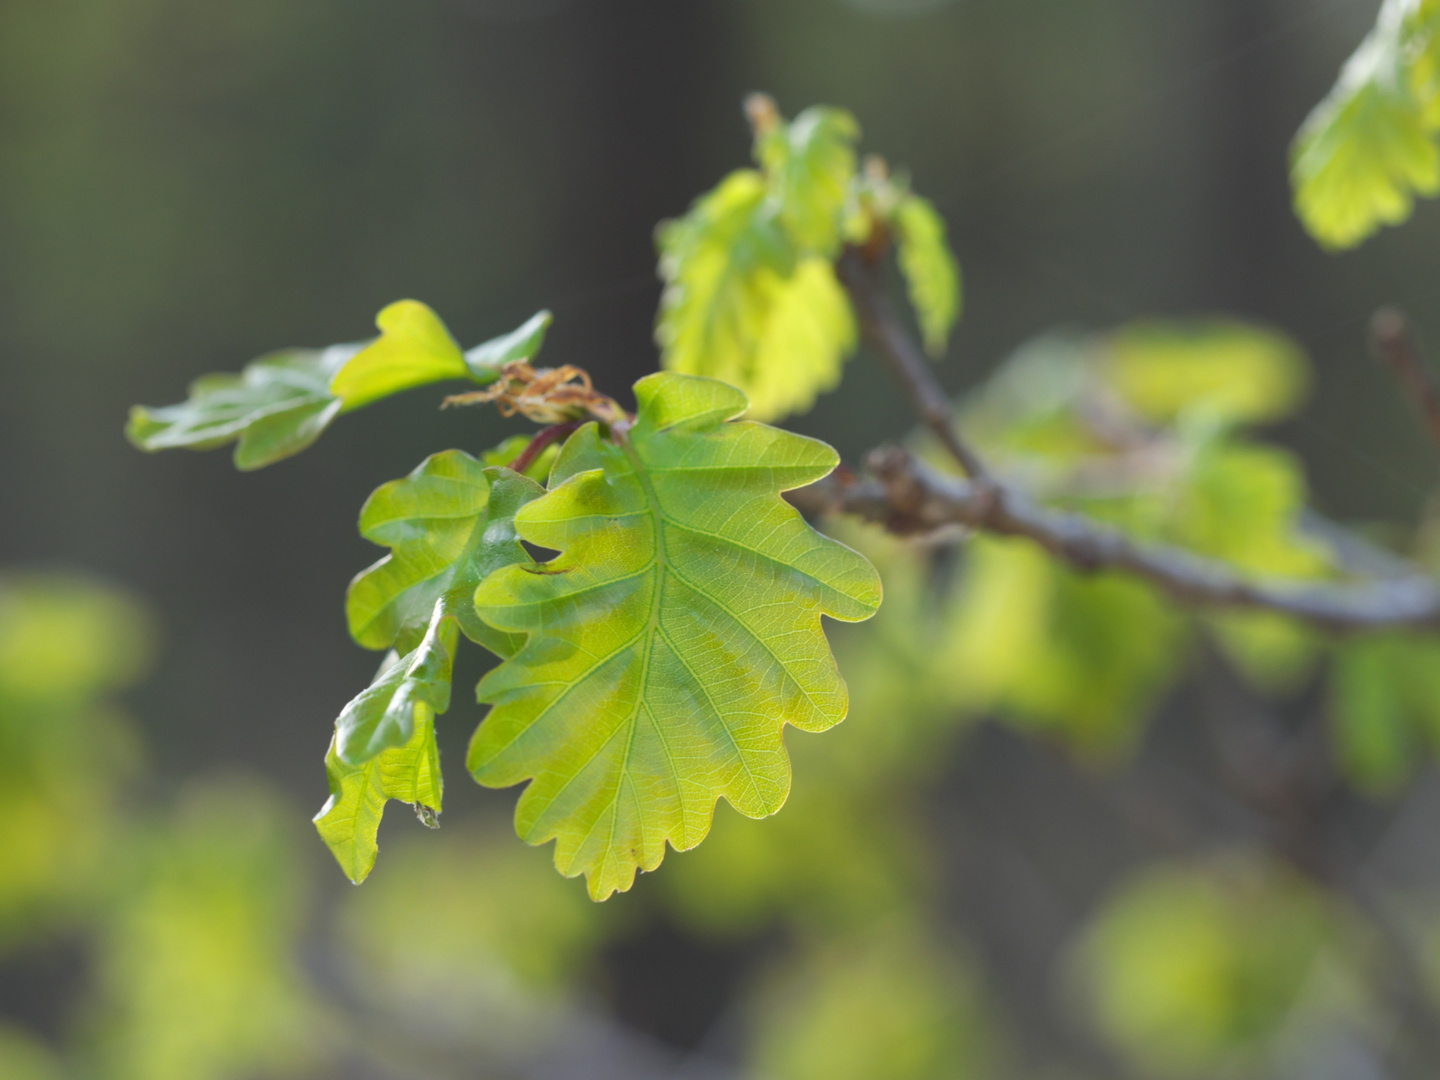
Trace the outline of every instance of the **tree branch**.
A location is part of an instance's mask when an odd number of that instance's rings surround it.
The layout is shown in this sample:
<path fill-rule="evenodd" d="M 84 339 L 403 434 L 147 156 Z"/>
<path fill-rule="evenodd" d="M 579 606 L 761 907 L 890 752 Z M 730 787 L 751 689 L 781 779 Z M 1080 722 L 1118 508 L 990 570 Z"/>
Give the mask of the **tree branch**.
<path fill-rule="evenodd" d="M 1440 583 L 1406 564 L 1394 574 L 1354 583 L 1265 580 L 1251 577 L 1231 565 L 1170 546 L 1138 540 L 1082 515 L 1049 509 L 993 477 L 955 427 L 951 402 L 893 307 L 886 289 L 880 251 L 847 247 L 835 267 L 858 315 L 864 335 L 903 386 L 918 416 L 965 471 L 967 480 L 941 474 L 898 447 L 883 447 L 871 452 L 866 463 L 873 476 L 863 480 L 843 472 L 786 497 L 807 514 L 842 512 L 870 520 L 901 534 L 925 533 L 953 526 L 1032 540 L 1059 559 L 1082 571 L 1121 571 L 1148 581 L 1177 601 L 1196 606 L 1276 611 L 1333 631 L 1360 631 L 1399 628 L 1440 629 Z M 1420 398 L 1440 443 L 1440 393 L 1400 324 L 1378 318 L 1375 336 L 1389 359 Z"/>
<path fill-rule="evenodd" d="M 1440 448 L 1440 386 L 1423 359 L 1408 319 L 1397 308 L 1385 307 L 1377 312 L 1371 324 L 1371 343 L 1376 357 L 1390 368 L 1419 410 L 1432 441 Z"/>
<path fill-rule="evenodd" d="M 1440 585 L 1416 570 L 1402 577 L 1347 583 L 1253 579 L 1229 565 L 1173 547 L 1141 541 L 1081 515 L 1044 508 L 1013 489 L 992 481 L 977 482 L 943 475 L 898 447 L 882 447 L 868 455 L 870 478 L 833 477 L 787 496 L 794 505 L 808 513 L 846 513 L 880 524 L 899 534 L 926 533 L 953 526 L 1032 540 L 1062 561 L 1081 571 L 1121 571 L 1146 580 L 1177 601 L 1191 605 L 1280 612 L 1330 630 L 1358 631 L 1397 628 L 1440 628 Z"/>
<path fill-rule="evenodd" d="M 915 412 L 971 479 L 978 482 L 989 482 L 988 472 L 979 456 L 963 439 L 954 425 L 952 403 L 931 370 L 931 365 L 896 314 L 885 287 L 883 272 L 883 247 L 874 253 L 852 246 L 846 248 L 836 265 L 837 275 L 846 288 L 860 321 L 863 335 L 889 367 L 909 397 Z"/>

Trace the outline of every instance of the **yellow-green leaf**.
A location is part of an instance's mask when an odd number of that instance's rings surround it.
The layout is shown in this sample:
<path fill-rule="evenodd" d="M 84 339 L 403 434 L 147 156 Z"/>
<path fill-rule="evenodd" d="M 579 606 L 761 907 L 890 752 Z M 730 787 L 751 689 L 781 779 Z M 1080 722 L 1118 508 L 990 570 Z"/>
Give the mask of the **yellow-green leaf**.
<path fill-rule="evenodd" d="M 392 553 L 355 577 L 347 593 L 347 616 L 352 637 L 361 645 L 377 650 L 394 646 L 404 654 L 416 646 L 430 624 L 437 601 L 442 601 L 468 638 L 502 656 L 509 656 L 521 642 L 488 626 L 473 612 L 473 590 L 497 567 L 529 559 L 515 535 L 512 517 L 520 506 L 543 493 L 541 486 L 502 467 L 487 467 L 463 451 L 451 450 L 430 456 L 407 477 L 383 485 L 370 496 L 360 514 L 360 532 L 369 540 L 392 548 Z"/>
<path fill-rule="evenodd" d="M 1311 235 L 1329 249 L 1353 248 L 1383 225 L 1395 225 L 1409 216 L 1415 195 L 1432 196 L 1440 191 L 1440 152 L 1435 143 L 1440 127 L 1440 85 L 1435 78 L 1440 39 L 1440 4 L 1435 0 L 1386 0 L 1373 31 L 1348 61 L 1335 87 L 1310 115 L 1296 138 L 1291 170 L 1297 212 Z"/>
<path fill-rule="evenodd" d="M 916 313 L 927 352 L 935 359 L 943 355 L 951 332 L 960 315 L 962 299 L 960 269 L 947 241 L 944 221 L 929 201 L 912 194 L 902 199 L 894 210 L 892 223 L 896 239 L 898 263 L 906 281 L 911 304 Z"/>
<path fill-rule="evenodd" d="M 822 615 L 853 622 L 869 617 L 881 601 L 879 579 L 864 557 L 813 531 L 779 495 L 829 474 L 838 458 L 825 444 L 752 422 L 727 423 L 748 405 L 742 393 L 714 380 L 662 373 L 636 383 L 639 418 L 618 443 L 603 440 L 594 423 L 572 435 L 554 469 L 552 491 L 521 509 L 514 520 L 521 539 L 561 553 L 543 566 L 505 568 L 488 577 L 475 594 L 481 616 L 500 630 L 529 635 L 521 651 L 482 680 L 478 697 L 494 706 L 472 741 L 468 763 L 478 782 L 495 787 L 530 781 L 516 808 L 517 832 L 531 844 L 557 839 L 556 865 L 565 875 L 586 874 L 596 900 L 629 887 L 637 870 L 658 867 L 667 842 L 681 851 L 703 840 L 719 796 L 751 818 L 772 814 L 784 804 L 791 776 L 781 730 L 787 722 L 809 732 L 826 729 L 844 717 L 848 698 L 820 625 Z"/>
<path fill-rule="evenodd" d="M 331 392 L 343 400 L 346 412 L 407 389 L 441 380 L 466 378 L 470 374 L 461 349 L 437 315 L 425 304 L 412 300 L 403 300 L 390 304 L 375 318 L 382 335 L 356 355 L 335 375 L 330 385 Z"/>
<path fill-rule="evenodd" d="M 376 862 L 378 830 L 387 801 L 395 798 L 436 815 L 441 814 L 443 785 L 434 727 L 434 710 L 422 703 L 416 708 L 412 734 L 404 745 L 387 749 L 360 765 L 348 765 L 337 751 L 338 734 L 325 758 L 331 796 L 314 820 L 319 833 L 350 880 L 357 884 L 365 880 Z M 432 825 L 434 818 L 421 811 L 421 820 Z"/>

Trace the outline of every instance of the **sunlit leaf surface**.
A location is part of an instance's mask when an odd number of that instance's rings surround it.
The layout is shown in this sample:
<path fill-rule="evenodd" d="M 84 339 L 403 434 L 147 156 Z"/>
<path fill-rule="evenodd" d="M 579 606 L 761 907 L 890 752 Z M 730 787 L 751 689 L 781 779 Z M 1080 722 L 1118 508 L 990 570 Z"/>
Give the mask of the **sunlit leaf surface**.
<path fill-rule="evenodd" d="M 387 800 L 395 799 L 428 809 L 436 815 L 442 812 L 442 778 L 434 728 L 435 710 L 422 702 L 415 708 L 410 739 L 404 745 L 388 748 L 359 765 L 350 765 L 340 757 L 334 739 L 325 762 L 332 795 L 315 818 L 316 827 L 349 879 L 358 884 L 366 879 L 377 859 L 377 834 Z"/>
<path fill-rule="evenodd" d="M 961 309 L 961 286 L 959 265 L 947 242 L 944 222 L 930 201 L 909 194 L 899 202 L 894 211 L 893 220 L 899 266 L 906 280 L 910 301 L 919 321 L 926 350 L 933 358 L 942 356 Z"/>
<path fill-rule="evenodd" d="M 1291 161 L 1296 210 L 1308 230 L 1323 246 L 1339 249 L 1353 247 L 1384 225 L 1398 224 L 1410 215 L 1414 197 L 1440 193 L 1440 152 L 1435 139 L 1440 127 L 1440 81 L 1436 80 L 1440 48 L 1440 4 L 1433 0 L 1386 0 L 1373 31 L 1349 60 L 1332 92 L 1316 107 L 1298 134 Z"/>
<path fill-rule="evenodd" d="M 869 616 L 881 600 L 878 578 L 863 557 L 812 530 L 778 494 L 814 481 L 835 468 L 835 452 L 819 442 L 753 423 L 725 423 L 747 408 L 743 394 L 713 380 L 662 373 L 636 384 L 639 417 L 621 446 L 604 440 L 593 423 L 572 436 L 555 467 L 551 491 L 515 515 L 521 538 L 562 554 L 540 567 L 509 566 L 488 578 L 475 595 L 482 618 L 503 630 L 530 635 L 520 653 L 481 680 L 479 697 L 494 706 L 472 741 L 468 763 L 477 780 L 495 787 L 530 781 L 517 806 L 517 830 L 530 843 L 557 839 L 556 864 L 567 875 L 585 873 L 595 899 L 629 887 L 637 870 L 657 867 L 667 842 L 683 851 L 704 839 L 718 796 L 752 818 L 772 814 L 784 804 L 791 777 L 781 729 L 824 730 L 844 717 L 848 698 L 821 629 L 820 615 L 856 622 Z"/>

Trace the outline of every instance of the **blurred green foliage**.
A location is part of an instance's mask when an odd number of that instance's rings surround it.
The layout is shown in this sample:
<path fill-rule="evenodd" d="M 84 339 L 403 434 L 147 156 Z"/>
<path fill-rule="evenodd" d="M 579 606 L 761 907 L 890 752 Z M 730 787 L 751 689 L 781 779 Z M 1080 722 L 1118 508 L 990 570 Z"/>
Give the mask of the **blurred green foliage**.
<path fill-rule="evenodd" d="M 1375 27 L 1346 64 L 1334 89 L 1315 109 L 1298 133 L 1292 155 L 1292 175 L 1297 213 L 1311 234 L 1324 246 L 1334 249 L 1352 248 L 1384 225 L 1394 225 L 1408 218 L 1415 196 L 1434 196 L 1440 189 L 1440 6 L 1433 0 L 1384 0 Z"/>

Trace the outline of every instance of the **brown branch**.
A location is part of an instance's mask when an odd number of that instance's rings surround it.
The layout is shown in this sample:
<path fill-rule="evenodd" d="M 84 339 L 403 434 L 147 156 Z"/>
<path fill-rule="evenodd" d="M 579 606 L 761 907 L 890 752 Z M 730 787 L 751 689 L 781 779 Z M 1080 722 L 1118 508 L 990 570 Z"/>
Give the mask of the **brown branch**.
<path fill-rule="evenodd" d="M 1379 310 L 1373 318 L 1370 332 L 1372 348 L 1376 358 L 1389 367 L 1420 412 L 1432 441 L 1440 448 L 1440 386 L 1424 361 L 1408 319 L 1401 311 L 1393 307 L 1386 307 Z"/>
<path fill-rule="evenodd" d="M 1416 570 L 1401 576 L 1348 583 L 1256 579 L 1225 563 L 1170 546 L 1141 541 L 1084 516 L 1040 506 L 1016 490 L 991 480 L 976 482 L 942 474 L 898 447 L 882 447 L 868 455 L 869 478 L 828 480 L 789 494 L 790 501 L 805 513 L 847 513 L 882 525 L 899 534 L 917 534 L 955 527 L 1029 539 L 1069 565 L 1083 571 L 1121 571 L 1148 581 L 1175 600 L 1191 605 L 1281 612 L 1326 629 L 1356 631 L 1395 628 L 1440 628 L 1440 585 Z"/>
<path fill-rule="evenodd" d="M 581 421 L 570 421 L 565 423 L 552 425 L 537 432 L 525 448 L 508 466 L 514 472 L 523 474 L 539 457 L 543 451 L 556 442 L 567 437 L 581 426 Z"/>
<path fill-rule="evenodd" d="M 1191 605 L 1277 611 L 1327 629 L 1355 631 L 1394 628 L 1440 628 L 1440 584 L 1408 565 L 1397 574 L 1351 583 L 1268 580 L 1250 577 L 1231 565 L 1170 546 L 1138 540 L 1082 515 L 1046 508 L 992 476 L 955 427 L 952 404 L 888 298 L 880 256 L 852 246 L 843 252 L 835 267 L 857 313 L 865 336 L 905 389 L 919 417 L 963 469 L 968 480 L 943 475 L 899 448 L 885 446 L 869 454 L 870 480 L 838 475 L 787 497 L 806 513 L 845 512 L 876 522 L 902 534 L 926 533 L 954 526 L 1031 540 L 1059 559 L 1082 571 L 1121 571 L 1148 581 L 1175 600 Z M 1397 334 L 1392 320 L 1377 319 L 1377 340 L 1401 358 L 1397 369 L 1423 381 L 1427 412 L 1440 442 L 1440 396 L 1402 327 Z"/>
<path fill-rule="evenodd" d="M 837 275 L 846 288 L 859 319 L 864 336 L 891 370 L 908 395 L 915 412 L 972 480 L 988 484 L 988 472 L 982 460 L 960 435 L 954 424 L 951 400 L 934 376 L 929 362 L 895 313 L 884 283 L 883 246 L 877 251 L 848 246 L 836 264 Z"/>

